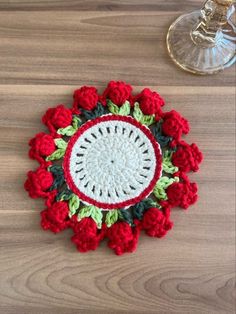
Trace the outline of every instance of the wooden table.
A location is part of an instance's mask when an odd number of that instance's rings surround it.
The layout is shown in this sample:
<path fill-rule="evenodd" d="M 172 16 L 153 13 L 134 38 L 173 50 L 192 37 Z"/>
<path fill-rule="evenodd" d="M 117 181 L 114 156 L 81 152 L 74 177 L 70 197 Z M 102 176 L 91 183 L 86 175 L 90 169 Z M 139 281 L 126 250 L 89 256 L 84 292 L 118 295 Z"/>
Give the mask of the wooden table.
<path fill-rule="evenodd" d="M 168 57 L 165 44 L 165 38 L 168 26 L 182 12 L 198 8 L 203 1 L 155 0 L 120 0 L 56 1 L 13 0 L 0 2 L 0 144 L 1 156 L 0 215 L 1 246 L 0 269 L 0 313 L 34 314 L 87 313 L 210 313 L 234 313 L 234 263 L 235 259 L 234 188 L 234 137 L 235 71 L 233 67 L 218 75 L 202 77 L 188 74 L 177 68 Z M 39 211 L 44 208 L 42 200 L 30 200 L 22 187 L 28 170 L 36 167 L 36 163 L 27 159 L 28 139 L 45 129 L 39 121 L 46 108 L 60 103 L 71 104 L 73 90 L 83 84 L 95 85 L 102 89 L 110 79 L 125 80 L 135 86 L 136 92 L 147 86 L 160 92 L 166 100 L 166 110 L 173 108 L 180 111 L 191 123 L 192 130 L 188 138 L 189 143 L 196 141 L 206 157 L 199 173 L 190 177 L 199 183 L 200 201 L 188 211 L 177 209 L 173 210 L 174 229 L 162 240 L 141 236 L 137 252 L 117 257 L 103 244 L 97 251 L 80 255 L 70 241 L 71 232 L 67 231 L 56 235 L 41 230 L 39 224 Z"/>

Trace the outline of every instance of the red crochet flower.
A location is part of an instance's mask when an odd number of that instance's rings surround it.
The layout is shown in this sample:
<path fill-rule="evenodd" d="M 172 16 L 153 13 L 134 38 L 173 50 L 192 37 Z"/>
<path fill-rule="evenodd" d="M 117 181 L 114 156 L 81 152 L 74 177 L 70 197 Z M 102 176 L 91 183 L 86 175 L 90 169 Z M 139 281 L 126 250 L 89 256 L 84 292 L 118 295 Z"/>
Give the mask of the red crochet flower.
<path fill-rule="evenodd" d="M 46 199 L 45 200 L 45 206 L 49 208 L 50 207 L 52 206 L 55 201 L 55 198 L 58 192 L 59 191 L 55 189 L 53 190 L 48 192 L 47 195 Z"/>
<path fill-rule="evenodd" d="M 132 87 L 128 84 L 125 83 L 121 81 L 111 81 L 108 85 L 103 94 L 103 97 L 107 98 L 105 99 L 110 99 L 112 102 L 118 106 L 120 106 L 124 104 L 126 100 L 130 100 L 131 98 Z"/>
<path fill-rule="evenodd" d="M 168 207 L 165 208 L 164 212 L 161 211 L 157 208 L 152 207 L 154 208 L 149 208 L 144 214 L 142 224 L 142 228 L 147 232 L 145 233 L 152 237 L 156 237 L 160 238 L 166 235 L 167 232 L 172 228 L 173 224 L 169 219 L 170 208 Z"/>
<path fill-rule="evenodd" d="M 71 226 L 75 233 L 75 235 L 71 238 L 72 242 L 76 244 L 78 251 L 82 252 L 86 252 L 90 250 L 95 250 L 98 246 L 100 242 L 104 237 L 104 232 L 103 228 L 102 230 L 97 229 L 97 225 L 96 224 L 92 218 L 84 218 L 80 221 L 78 223 L 76 215 L 75 217 L 74 215 L 72 218 Z"/>
<path fill-rule="evenodd" d="M 165 135 L 170 136 L 174 139 L 172 142 L 172 146 L 176 145 L 180 139 L 182 135 L 183 134 L 187 134 L 189 131 L 189 125 L 188 121 L 184 118 L 177 112 L 174 110 L 171 111 L 163 115 L 163 119 L 162 130 Z"/>
<path fill-rule="evenodd" d="M 36 135 L 36 136 L 28 142 L 31 147 L 29 151 L 29 154 L 30 158 L 38 160 L 39 162 L 43 162 L 44 160 L 42 157 L 48 156 L 52 154 L 55 150 L 56 149 L 54 141 L 54 138 L 50 135 L 42 132 L 37 134 Z"/>
<path fill-rule="evenodd" d="M 172 163 L 179 168 L 179 170 L 184 172 L 193 171 L 197 171 L 199 168 L 199 163 L 202 161 L 203 157 L 202 153 L 201 153 L 196 144 L 194 144 L 194 143 L 190 145 L 183 141 L 181 141 L 176 152 L 173 153 L 172 158 Z"/>
<path fill-rule="evenodd" d="M 136 96 L 135 100 L 140 104 L 140 108 L 145 115 L 150 115 L 155 114 L 156 116 L 156 120 L 159 120 L 162 116 L 162 112 L 161 108 L 164 104 L 164 100 L 162 99 L 158 93 L 152 91 L 148 88 L 145 88 L 140 94 Z"/>
<path fill-rule="evenodd" d="M 190 183 L 186 177 L 185 181 L 171 184 L 167 189 L 166 191 L 168 199 L 169 204 L 174 207 L 177 206 L 187 209 L 188 207 L 196 202 L 198 197 L 197 194 L 197 189 L 198 191 L 197 184 L 195 183 Z"/>
<path fill-rule="evenodd" d="M 86 110 L 93 110 L 97 105 L 99 99 L 96 88 L 84 86 L 79 89 L 75 90 L 74 93 L 73 112 L 75 113 L 79 113 L 78 108 L 82 108 Z"/>
<path fill-rule="evenodd" d="M 30 197 L 35 198 L 40 197 L 44 197 L 48 196 L 47 190 L 52 186 L 53 182 L 53 177 L 52 173 L 41 167 L 39 167 L 35 172 L 31 171 L 28 172 L 28 178 L 25 183 L 24 187 L 28 192 L 30 196 Z"/>
<path fill-rule="evenodd" d="M 66 202 L 61 201 L 55 203 L 50 207 L 47 209 L 42 211 L 41 214 L 41 225 L 44 230 L 51 230 L 51 231 L 56 233 L 61 231 L 65 229 L 65 228 L 69 226 L 68 214 L 69 210 L 68 205 Z"/>
<path fill-rule="evenodd" d="M 72 111 L 64 106 L 65 105 L 58 105 L 57 107 L 53 108 L 49 108 L 46 112 L 42 119 L 42 122 L 48 127 L 50 132 L 55 133 L 56 130 L 60 128 L 64 128 L 68 126 L 72 123 Z"/>
<path fill-rule="evenodd" d="M 138 238 L 140 231 L 141 230 L 137 227 L 132 228 L 128 223 L 124 222 L 116 222 L 116 223 L 111 226 L 111 227 L 107 229 L 107 236 L 109 240 L 108 245 L 111 249 L 115 249 L 114 250 L 117 255 L 121 255 L 126 252 L 132 252 L 136 249 Z"/>

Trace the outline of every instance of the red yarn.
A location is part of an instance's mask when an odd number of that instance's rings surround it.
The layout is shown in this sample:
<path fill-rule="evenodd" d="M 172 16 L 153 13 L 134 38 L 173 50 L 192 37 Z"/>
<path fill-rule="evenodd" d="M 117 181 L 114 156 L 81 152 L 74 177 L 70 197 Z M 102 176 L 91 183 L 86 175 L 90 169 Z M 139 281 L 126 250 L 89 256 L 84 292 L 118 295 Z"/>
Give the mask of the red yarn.
<path fill-rule="evenodd" d="M 46 170 L 45 168 L 40 167 L 35 171 L 29 171 L 27 175 L 28 175 L 28 179 L 26 181 L 24 185 L 25 189 L 29 192 L 30 197 L 34 198 L 41 197 L 47 197 L 49 193 L 45 192 L 52 186 L 53 182 L 53 177 L 52 173 Z"/>
<path fill-rule="evenodd" d="M 182 135 L 183 134 L 187 134 L 189 131 L 189 125 L 188 121 L 184 118 L 177 112 L 175 110 L 171 110 L 173 111 L 168 112 L 163 115 L 163 119 L 162 130 L 165 135 L 173 137 L 172 146 L 175 146 L 179 141 Z"/>
<path fill-rule="evenodd" d="M 55 202 L 48 210 L 48 216 L 50 219 L 52 221 L 59 224 L 63 223 L 68 217 L 69 210 L 68 205 L 68 203 L 63 201 L 58 201 L 60 202 Z"/>
<path fill-rule="evenodd" d="M 55 198 L 58 192 L 59 191 L 55 189 L 55 190 L 48 192 L 45 202 L 45 206 L 48 208 L 52 206 L 55 201 Z"/>
<path fill-rule="evenodd" d="M 164 237 L 173 225 L 170 219 L 171 207 L 178 206 L 186 209 L 197 201 L 197 185 L 189 181 L 186 172 L 197 171 L 203 158 L 202 154 L 196 144 L 188 144 L 181 140 L 181 135 L 189 133 L 189 125 L 187 120 L 174 110 L 166 113 L 161 112 L 164 101 L 158 93 L 152 91 L 148 88 L 143 89 L 138 95 L 132 97 L 132 86 L 121 81 L 111 81 L 102 94 L 98 95 L 96 87 L 84 86 L 74 91 L 73 109 L 69 109 L 61 105 L 47 110 L 42 119 L 43 123 L 48 126 L 51 134 L 39 133 L 29 142 L 30 148 L 29 157 L 39 161 L 40 167 L 35 171 L 29 171 L 24 186 L 32 198 L 44 197 L 45 209 L 41 213 L 41 228 L 57 233 L 69 227 L 73 229 L 74 234 L 71 240 L 77 247 L 78 251 L 83 252 L 96 249 L 104 238 L 108 237 L 108 245 L 118 255 L 135 251 L 141 229 L 148 235 L 159 238 Z M 112 121 L 117 120 L 134 125 L 147 136 L 153 147 L 156 159 L 155 173 L 151 182 L 137 197 L 118 203 L 102 203 L 83 194 L 77 186 L 71 176 L 69 166 L 72 148 L 79 137 L 89 128 L 102 121 Z M 46 157 L 50 155 L 56 150 L 55 139 L 63 137 L 56 132 L 60 128 L 64 128 L 72 124 L 74 114 L 81 114 L 82 109 L 90 111 L 98 107 L 94 116 L 100 115 L 99 105 L 106 106 L 109 100 L 118 106 L 123 105 L 127 100 L 132 105 L 137 101 L 144 115 L 154 115 L 156 120 L 161 122 L 163 134 L 171 137 L 172 141 L 168 145 L 167 150 L 174 151 L 172 155 L 172 162 L 175 166 L 180 170 L 169 177 L 179 177 L 180 181 L 172 184 L 166 189 L 167 201 L 158 201 L 161 209 L 153 207 L 145 210 L 146 202 L 142 202 L 153 190 L 154 186 L 161 175 L 162 159 L 158 141 L 154 136 L 149 128 L 134 119 L 133 108 L 128 116 L 105 114 L 101 117 L 91 119 L 84 113 L 82 118 L 83 124 L 75 134 L 66 137 L 68 144 L 64 155 L 59 160 L 51 161 L 46 161 Z M 82 206 L 88 204 L 98 207 L 104 216 L 104 208 L 108 209 L 127 208 L 134 205 L 126 218 L 125 212 L 120 213 L 124 219 L 129 219 L 135 226 L 131 226 L 120 217 L 109 229 L 104 222 L 99 230 L 96 223 L 91 217 L 86 217 L 79 221 L 77 215 L 69 216 L 69 206 L 71 193 L 75 194 L 81 201 Z M 52 173 L 48 167 L 50 165 L 62 165 L 62 171 L 58 167 L 58 172 Z M 51 189 L 58 184 L 59 191 Z M 55 201 L 63 196 L 65 201 Z M 103 221 L 107 221 L 103 215 Z M 80 206 L 76 211 L 80 211 Z"/>
<path fill-rule="evenodd" d="M 174 207 L 174 206 L 178 206 L 183 208 L 186 209 L 197 201 L 198 195 L 197 197 L 197 192 L 198 188 L 196 183 L 190 183 L 188 178 L 182 173 L 178 174 L 177 172 L 176 175 L 178 175 L 185 181 L 181 182 L 176 182 L 172 184 L 168 187 L 166 191 L 168 199 L 169 204 Z"/>
<path fill-rule="evenodd" d="M 48 230 L 48 229 L 56 233 L 61 231 L 65 229 L 65 228 L 69 226 L 68 212 L 69 212 L 68 204 L 65 202 L 61 201 L 54 203 L 50 208 L 46 209 L 41 212 L 41 225 L 44 230 Z"/>
<path fill-rule="evenodd" d="M 105 99 L 110 99 L 112 102 L 118 106 L 120 106 L 124 104 L 126 100 L 131 100 L 131 95 L 132 89 L 131 85 L 125 83 L 121 81 L 110 81 L 108 85 L 103 94 L 103 97 L 107 98 Z"/>
<path fill-rule="evenodd" d="M 85 202 L 101 208 L 112 209 L 126 207 L 129 205 L 132 205 L 139 202 L 150 194 L 154 187 L 159 177 L 160 179 L 162 167 L 161 168 L 162 158 L 159 146 L 153 135 L 148 128 L 144 126 L 134 119 L 128 116 L 104 115 L 104 116 L 93 119 L 82 125 L 77 132 L 72 138 L 69 142 L 67 148 L 66 153 L 64 157 L 63 166 L 65 179 L 69 187 L 72 191 L 75 194 L 83 201 Z M 131 124 L 135 126 L 141 130 L 149 139 L 152 144 L 155 153 L 156 159 L 156 167 L 154 176 L 152 180 L 148 186 L 138 196 L 128 200 L 118 203 L 104 203 L 97 201 L 97 200 L 86 195 L 76 186 L 71 176 L 69 168 L 72 149 L 74 144 L 83 133 L 92 126 L 93 126 L 102 121 L 112 121 L 114 120 L 123 121 Z"/>
<path fill-rule="evenodd" d="M 41 163 L 45 162 L 44 158 L 42 158 L 50 155 L 55 151 L 56 147 L 55 148 L 54 138 L 50 135 L 43 132 L 36 134 L 36 136 L 29 141 L 29 144 L 31 147 L 29 151 L 29 156 L 30 158 L 38 160 Z"/>
<path fill-rule="evenodd" d="M 158 93 L 152 91 L 148 88 L 145 88 L 140 94 L 135 97 L 135 101 L 136 101 L 140 104 L 140 108 L 145 115 L 150 115 L 155 114 L 156 118 L 156 120 L 158 120 L 162 117 L 163 113 L 162 112 L 161 107 L 164 106 L 164 101 L 160 96 Z"/>
<path fill-rule="evenodd" d="M 75 235 L 71 238 L 72 242 L 76 244 L 78 251 L 82 252 L 86 252 L 90 250 L 95 250 L 98 246 L 100 242 L 104 237 L 104 229 L 99 230 L 96 224 L 92 218 L 84 218 L 80 221 L 77 221 L 77 217 L 74 215 L 71 220 L 71 226 L 75 233 Z"/>
<path fill-rule="evenodd" d="M 170 207 L 165 207 L 163 211 L 163 212 L 157 208 L 152 207 L 154 208 L 149 208 L 144 214 L 142 223 L 142 227 L 148 235 L 152 237 L 156 237 L 160 238 L 165 236 L 168 231 L 172 228 L 173 224 L 169 219 L 170 213 Z"/>
<path fill-rule="evenodd" d="M 42 122 L 47 126 L 50 132 L 55 133 L 56 130 L 60 128 L 64 128 L 68 126 L 72 123 L 72 111 L 64 106 L 65 105 L 58 105 L 57 107 L 48 109 L 45 114 L 42 118 Z"/>
<path fill-rule="evenodd" d="M 202 153 L 201 153 L 196 144 L 194 144 L 194 143 L 190 145 L 183 141 L 181 141 L 178 146 L 177 151 L 173 153 L 172 158 L 172 163 L 179 168 L 179 170 L 184 172 L 193 171 L 197 171 L 199 168 L 199 163 L 202 161 L 203 157 Z"/>
<path fill-rule="evenodd" d="M 136 248 L 140 231 L 140 228 L 136 227 L 131 227 L 128 223 L 124 222 L 116 222 L 116 223 L 111 226 L 111 227 L 107 229 L 108 245 L 111 249 L 115 249 L 114 250 L 117 255 L 121 255 L 124 253 L 129 252 L 133 252 Z"/>
<path fill-rule="evenodd" d="M 75 113 L 79 113 L 78 108 L 82 108 L 86 110 L 93 110 L 97 105 L 97 103 L 99 98 L 97 93 L 97 89 L 94 87 L 93 87 L 84 86 L 79 89 L 75 90 L 74 93 L 73 112 Z"/>

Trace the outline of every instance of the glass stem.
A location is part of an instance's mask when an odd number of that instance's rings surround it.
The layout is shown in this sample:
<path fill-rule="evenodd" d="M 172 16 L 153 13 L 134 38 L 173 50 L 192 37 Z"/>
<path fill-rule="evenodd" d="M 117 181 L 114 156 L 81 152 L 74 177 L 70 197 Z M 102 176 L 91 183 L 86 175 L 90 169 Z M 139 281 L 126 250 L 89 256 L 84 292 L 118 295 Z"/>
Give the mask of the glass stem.
<path fill-rule="evenodd" d="M 207 0 L 204 5 L 200 12 L 201 12 L 198 23 L 194 26 L 190 33 L 192 39 L 196 45 L 202 46 L 206 48 L 210 47 L 214 47 L 217 43 L 223 37 L 222 30 L 222 26 L 228 23 L 228 11 L 233 2 L 230 4 L 224 4 L 219 0 Z"/>

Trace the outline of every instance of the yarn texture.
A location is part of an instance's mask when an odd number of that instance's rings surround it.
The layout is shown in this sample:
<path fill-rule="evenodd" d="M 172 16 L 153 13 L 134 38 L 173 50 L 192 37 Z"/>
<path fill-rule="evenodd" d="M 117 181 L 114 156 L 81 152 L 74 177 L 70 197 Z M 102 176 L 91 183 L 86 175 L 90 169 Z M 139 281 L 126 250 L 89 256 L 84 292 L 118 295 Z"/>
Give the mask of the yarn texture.
<path fill-rule="evenodd" d="M 198 171 L 203 155 L 195 143 L 189 144 L 181 138 L 190 131 L 189 122 L 176 111 L 163 112 L 164 100 L 156 91 L 146 88 L 134 95 L 132 86 L 122 81 L 110 81 L 102 94 L 95 87 L 84 86 L 74 91 L 71 108 L 61 104 L 48 109 L 42 118 L 42 122 L 47 126 L 49 133 L 40 132 L 29 141 L 29 157 L 40 163 L 36 170 L 28 172 L 24 187 L 31 198 L 44 198 L 45 206 L 41 213 L 41 227 L 54 233 L 70 228 L 74 233 L 71 239 L 80 253 L 97 249 L 101 241 L 107 240 L 107 245 L 118 255 L 135 251 L 141 232 L 151 237 L 162 238 L 173 228 L 171 213 L 175 207 L 186 209 L 197 201 L 197 184 L 189 180 L 187 173 Z"/>

